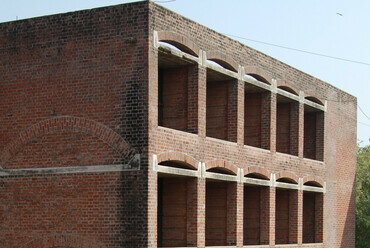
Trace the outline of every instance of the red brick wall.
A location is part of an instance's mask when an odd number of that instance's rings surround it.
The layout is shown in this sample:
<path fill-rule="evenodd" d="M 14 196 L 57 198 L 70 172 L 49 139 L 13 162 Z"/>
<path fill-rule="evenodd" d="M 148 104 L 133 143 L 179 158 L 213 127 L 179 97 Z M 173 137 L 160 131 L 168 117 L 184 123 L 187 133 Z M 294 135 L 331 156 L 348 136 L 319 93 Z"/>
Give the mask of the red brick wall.
<path fill-rule="evenodd" d="M 276 151 L 279 152 L 286 153 L 290 153 L 290 107 L 290 103 L 278 103 L 277 106 L 277 124 L 276 131 L 277 129 L 276 140 Z"/>
<path fill-rule="evenodd" d="M 261 147 L 262 121 L 262 97 L 261 93 L 250 93 L 245 95 L 245 108 L 244 119 L 245 117 L 244 124 L 245 127 L 244 132 L 244 144 L 257 147 Z"/>
<path fill-rule="evenodd" d="M 304 157 L 314 159 L 316 158 L 316 112 L 311 112 L 309 113 L 305 113 L 304 116 Z"/>
<path fill-rule="evenodd" d="M 265 224 L 267 223 L 261 223 L 261 192 L 260 187 L 249 187 L 245 186 L 244 189 L 244 235 L 243 239 L 244 241 L 244 245 L 260 244 L 260 239 L 261 239 L 260 235 L 261 225 Z"/>

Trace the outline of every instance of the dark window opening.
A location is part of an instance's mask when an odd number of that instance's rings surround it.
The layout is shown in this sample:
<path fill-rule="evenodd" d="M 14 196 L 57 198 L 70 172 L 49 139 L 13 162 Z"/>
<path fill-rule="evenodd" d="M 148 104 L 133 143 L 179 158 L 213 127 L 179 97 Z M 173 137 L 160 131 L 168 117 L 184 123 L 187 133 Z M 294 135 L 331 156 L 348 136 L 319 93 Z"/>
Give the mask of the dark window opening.
<path fill-rule="evenodd" d="M 268 180 L 270 179 L 266 176 L 262 174 L 258 173 L 250 173 L 245 176 L 245 177 L 249 178 L 260 179 L 264 180 Z"/>
<path fill-rule="evenodd" d="M 246 84 L 245 89 L 245 93 L 244 120 L 244 144 L 247 145 L 265 149 L 270 149 L 270 122 L 271 100 L 271 93 L 260 88 L 250 85 Z"/>
<path fill-rule="evenodd" d="M 298 183 L 294 180 L 290 178 L 284 177 L 280 178 L 276 181 L 279 182 L 288 183 L 292 184 L 296 184 Z"/>
<path fill-rule="evenodd" d="M 278 95 L 277 103 L 276 130 L 276 151 L 279 152 L 293 155 L 298 156 L 298 139 L 299 117 L 299 106 L 298 102 L 292 101 L 291 99 Z"/>
<path fill-rule="evenodd" d="M 170 54 L 160 51 L 158 55 L 158 125 L 186 132 L 197 133 L 197 122 L 192 119 L 197 118 L 197 112 L 193 113 L 197 108 L 191 99 L 195 93 L 191 91 L 189 93 L 189 87 L 198 82 L 197 81 L 197 66 Z"/>
<path fill-rule="evenodd" d="M 304 192 L 303 195 L 303 243 L 323 243 L 323 194 L 314 192 Z"/>
<path fill-rule="evenodd" d="M 298 193 L 296 190 L 280 189 L 276 189 L 276 209 L 275 232 L 275 244 L 297 244 L 298 222 Z"/>
<path fill-rule="evenodd" d="M 196 178 L 176 177 L 177 176 L 167 177 L 159 175 L 158 182 L 158 213 L 157 221 L 158 225 L 157 229 L 158 241 L 158 247 L 179 247 L 196 246 L 196 216 L 197 206 L 196 201 L 197 197 L 196 184 Z"/>
<path fill-rule="evenodd" d="M 235 176 L 236 174 L 232 171 L 222 167 L 213 167 L 215 168 L 211 168 L 206 171 L 211 172 L 218 173 L 220 174 L 231 175 Z"/>
<path fill-rule="evenodd" d="M 219 181 L 206 181 L 206 233 L 205 231 L 206 239 L 206 246 L 217 246 L 236 245 L 236 194 L 231 193 L 236 191 L 236 183 L 225 182 Z"/>
<path fill-rule="evenodd" d="M 263 77 L 257 74 L 246 74 L 247 77 L 250 77 L 254 79 L 269 85 L 271 84 Z"/>
<path fill-rule="evenodd" d="M 231 141 L 236 142 L 237 136 L 236 132 L 237 130 L 237 80 L 231 78 L 223 74 L 207 68 L 207 79 L 206 114 L 206 135 L 210 137 Z"/>
<path fill-rule="evenodd" d="M 297 92 L 289 87 L 285 86 L 279 86 L 278 88 L 288 92 L 290 93 L 298 96 Z"/>
<path fill-rule="evenodd" d="M 164 161 L 159 164 L 162 165 L 175 168 L 188 169 L 193 170 L 197 170 L 197 169 L 190 165 L 184 162 L 180 161 L 176 161 L 170 160 L 172 161 Z"/>
<path fill-rule="evenodd" d="M 243 228 L 244 226 L 243 235 L 244 245 L 261 245 L 269 243 L 269 210 L 270 206 L 269 199 L 269 187 L 251 186 L 244 186 L 244 220 Z"/>
<path fill-rule="evenodd" d="M 307 158 L 316 160 L 323 161 L 324 145 L 324 112 L 313 108 L 309 106 L 305 105 L 304 110 L 304 157 Z"/>

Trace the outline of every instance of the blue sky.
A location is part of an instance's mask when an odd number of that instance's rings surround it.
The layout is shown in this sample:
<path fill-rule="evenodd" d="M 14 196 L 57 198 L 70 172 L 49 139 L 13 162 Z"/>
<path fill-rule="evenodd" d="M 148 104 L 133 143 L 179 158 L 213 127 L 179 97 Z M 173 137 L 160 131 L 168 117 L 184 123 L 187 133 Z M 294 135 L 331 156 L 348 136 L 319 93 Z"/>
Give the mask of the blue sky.
<path fill-rule="evenodd" d="M 168 1 L 162 0 L 157 3 L 215 30 L 219 32 L 274 44 L 370 64 L 370 0 L 312 0 L 308 1 L 286 0 L 282 1 L 266 0 L 236 0 L 232 1 L 210 0 L 184 0 Z M 370 78 L 370 65 L 347 62 L 284 49 L 233 37 L 247 45 L 327 82 L 357 97 L 358 103 L 365 114 L 358 109 L 358 138 L 364 146 L 370 144 L 370 92 L 369 88 Z M 124 3 L 134 1 L 98 0 L 67 0 L 63 1 L 49 0 L 1 0 L 0 22 L 10 21 L 40 16 Z"/>

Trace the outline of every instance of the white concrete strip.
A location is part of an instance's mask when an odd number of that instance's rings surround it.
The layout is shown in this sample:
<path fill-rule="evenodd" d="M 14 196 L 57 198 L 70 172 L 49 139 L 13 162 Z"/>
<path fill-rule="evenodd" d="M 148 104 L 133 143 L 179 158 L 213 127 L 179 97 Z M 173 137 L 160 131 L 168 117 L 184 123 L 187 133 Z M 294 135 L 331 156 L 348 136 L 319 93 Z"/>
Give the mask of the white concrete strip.
<path fill-rule="evenodd" d="M 238 180 L 237 176 L 231 175 L 222 174 L 218 173 L 210 172 L 206 171 L 205 174 L 205 178 L 210 179 L 220 180 L 225 181 L 229 181 L 238 182 Z"/>
<path fill-rule="evenodd" d="M 192 170 L 179 168 L 169 167 L 170 166 L 157 165 L 157 172 L 162 173 L 176 175 L 194 177 L 198 177 L 198 171 L 196 170 Z"/>
<path fill-rule="evenodd" d="M 268 91 L 272 91 L 272 87 L 269 85 L 265 83 L 261 82 L 257 80 L 244 75 L 243 80 L 244 81 L 248 83 L 257 87 L 262 88 Z"/>
<path fill-rule="evenodd" d="M 298 96 L 286 91 L 279 88 L 277 88 L 277 94 L 284 96 L 295 101 L 299 102 L 300 98 L 299 100 L 299 96 Z"/>
<path fill-rule="evenodd" d="M 25 176 L 38 175 L 57 174 L 61 174 L 84 173 L 88 173 L 107 172 L 130 171 L 136 171 L 140 168 L 134 168 L 129 164 L 121 164 L 119 165 L 108 165 L 86 166 L 60 167 L 39 168 L 15 169 L 4 169 L 0 170 L 0 176 Z"/>
<path fill-rule="evenodd" d="M 246 184 L 256 185 L 265 186 L 269 186 L 269 188 L 272 184 L 270 180 L 265 180 L 252 178 L 248 178 L 244 177 L 242 182 Z"/>
<path fill-rule="evenodd" d="M 323 106 L 321 105 L 306 99 L 304 99 L 304 104 L 312 107 L 321 111 L 326 112 L 326 110 L 325 106 Z"/>
<path fill-rule="evenodd" d="M 280 182 L 275 182 L 275 187 L 278 188 L 282 188 L 289 189 L 298 190 L 299 188 L 297 184 L 293 184 Z"/>
<path fill-rule="evenodd" d="M 206 67 L 216 71 L 220 73 L 224 74 L 233 78 L 238 79 L 238 73 L 232 71 L 224 68 L 222 66 L 218 66 L 207 60 L 206 63 Z"/>
<path fill-rule="evenodd" d="M 171 53 L 171 55 L 173 55 L 182 59 L 184 59 L 193 62 L 198 63 L 200 62 L 199 58 L 196 57 L 187 53 L 177 50 L 174 49 L 161 43 L 158 43 L 158 48 L 161 49 L 162 49 Z"/>
<path fill-rule="evenodd" d="M 303 185 L 302 188 L 303 191 L 315 192 L 324 193 L 324 189 L 319 187 L 307 186 Z"/>

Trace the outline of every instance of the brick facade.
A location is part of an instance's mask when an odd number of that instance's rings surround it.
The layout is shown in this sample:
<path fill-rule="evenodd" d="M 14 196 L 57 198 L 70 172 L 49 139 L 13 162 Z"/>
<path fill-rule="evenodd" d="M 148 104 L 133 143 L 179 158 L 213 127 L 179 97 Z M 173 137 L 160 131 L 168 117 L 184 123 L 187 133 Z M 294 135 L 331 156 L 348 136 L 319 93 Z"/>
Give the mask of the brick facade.
<path fill-rule="evenodd" d="M 356 139 L 356 98 L 332 86 L 149 1 L 134 3 L 0 24 L 0 239 L 2 247 L 195 247 L 217 246 L 238 247 L 258 245 L 262 247 L 354 247 Z"/>

